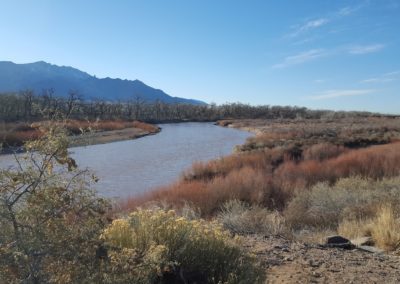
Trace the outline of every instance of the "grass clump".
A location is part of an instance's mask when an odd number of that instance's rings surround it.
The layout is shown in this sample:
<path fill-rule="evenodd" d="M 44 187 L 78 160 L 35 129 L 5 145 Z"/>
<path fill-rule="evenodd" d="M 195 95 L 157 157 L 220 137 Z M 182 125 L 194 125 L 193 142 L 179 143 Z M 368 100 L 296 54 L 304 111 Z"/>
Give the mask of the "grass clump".
<path fill-rule="evenodd" d="M 390 206 L 384 206 L 379 209 L 377 216 L 372 220 L 370 227 L 372 237 L 375 241 L 377 245 L 382 248 L 388 250 L 400 250 L 400 216 L 395 213 L 394 209 Z"/>
<path fill-rule="evenodd" d="M 112 224 L 104 231 L 103 238 L 110 247 L 110 253 L 111 266 L 114 270 L 109 276 L 110 283 L 124 283 L 128 282 L 141 283 L 162 283 L 166 281 L 170 283 L 261 283 L 264 279 L 263 272 L 256 264 L 255 259 L 242 250 L 238 239 L 231 238 L 231 234 L 215 222 L 207 222 L 201 219 L 191 220 L 178 216 L 175 211 L 155 210 L 139 210 L 130 214 L 127 218 L 114 220 Z"/>
<path fill-rule="evenodd" d="M 221 210 L 217 218 L 224 227 L 234 233 L 243 235 L 250 234 L 264 234 L 279 235 L 286 234 L 287 232 L 284 220 L 281 214 L 275 211 L 270 211 L 265 208 L 255 205 L 251 206 L 248 204 L 239 200 L 232 200 L 223 204 Z"/>
<path fill-rule="evenodd" d="M 372 218 L 364 220 L 345 220 L 338 226 L 338 232 L 349 238 L 354 238 L 366 236 L 371 236 L 376 246 L 388 251 L 394 251 L 396 250 L 400 252 L 400 215 L 396 211 L 391 204 L 384 204 L 377 209 L 376 215 Z"/>

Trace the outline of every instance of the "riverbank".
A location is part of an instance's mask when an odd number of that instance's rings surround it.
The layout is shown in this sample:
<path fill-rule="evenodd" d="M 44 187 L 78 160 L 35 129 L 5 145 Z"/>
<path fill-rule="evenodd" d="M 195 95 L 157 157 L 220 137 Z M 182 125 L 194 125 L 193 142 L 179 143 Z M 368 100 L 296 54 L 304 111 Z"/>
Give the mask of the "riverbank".
<path fill-rule="evenodd" d="M 157 128 L 157 130 L 153 131 L 146 131 L 142 129 L 138 128 L 127 128 L 120 130 L 102 131 L 90 133 L 86 133 L 76 136 L 70 136 L 70 146 L 73 147 L 93 145 L 104 144 L 108 143 L 135 139 L 143 137 L 150 135 L 154 135 L 161 131 L 161 128 Z"/>
<path fill-rule="evenodd" d="M 93 121 L 68 120 L 63 122 L 52 122 L 59 124 L 66 129 L 69 134 L 70 144 L 71 147 L 94 145 L 134 139 L 140 138 L 149 135 L 154 135 L 161 131 L 161 128 L 156 125 L 137 121 L 123 121 L 119 120 Z M 26 141 L 37 139 L 43 134 L 41 131 L 41 125 L 48 123 L 48 121 L 43 121 L 30 124 L 24 123 L 2 123 L 0 130 L 0 140 L 3 144 L 3 148 L 0 148 L 0 154 L 8 154 L 23 151 L 22 145 Z"/>

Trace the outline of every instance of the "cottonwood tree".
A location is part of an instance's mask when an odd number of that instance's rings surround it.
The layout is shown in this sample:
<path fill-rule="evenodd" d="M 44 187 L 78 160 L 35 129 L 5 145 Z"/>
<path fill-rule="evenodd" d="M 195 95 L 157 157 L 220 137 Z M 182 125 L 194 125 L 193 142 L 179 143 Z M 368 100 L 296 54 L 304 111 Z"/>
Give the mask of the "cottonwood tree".
<path fill-rule="evenodd" d="M 111 119 L 140 120 L 150 122 L 185 121 L 213 121 L 221 119 L 333 119 L 350 117 L 354 118 L 358 117 L 379 116 L 378 114 L 363 112 L 337 112 L 322 110 L 314 110 L 293 106 L 272 106 L 266 105 L 254 106 L 238 103 L 229 103 L 218 105 L 167 104 L 159 100 L 150 103 L 146 101 L 138 94 L 126 101 L 107 101 L 100 99 L 85 100 L 78 92 L 74 91 L 69 93 L 68 97 L 57 97 L 51 89 L 46 91 L 39 97 L 29 90 L 18 93 L 0 94 L 0 119 L 9 122 L 24 120 L 28 122 L 46 119 L 52 119 L 58 114 L 68 118 L 85 119 Z"/>

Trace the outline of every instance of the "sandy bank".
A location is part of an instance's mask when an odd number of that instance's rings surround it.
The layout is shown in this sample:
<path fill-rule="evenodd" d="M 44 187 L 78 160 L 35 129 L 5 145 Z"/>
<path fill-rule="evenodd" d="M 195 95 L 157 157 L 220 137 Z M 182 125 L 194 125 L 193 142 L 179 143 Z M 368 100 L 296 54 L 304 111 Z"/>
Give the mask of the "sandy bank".
<path fill-rule="evenodd" d="M 70 142 L 72 147 L 81 146 L 91 145 L 102 144 L 120 141 L 136 139 L 142 137 L 155 134 L 161 131 L 159 127 L 157 131 L 152 132 L 137 128 L 124 128 L 126 129 L 106 131 L 90 132 L 76 136 L 70 136 Z"/>

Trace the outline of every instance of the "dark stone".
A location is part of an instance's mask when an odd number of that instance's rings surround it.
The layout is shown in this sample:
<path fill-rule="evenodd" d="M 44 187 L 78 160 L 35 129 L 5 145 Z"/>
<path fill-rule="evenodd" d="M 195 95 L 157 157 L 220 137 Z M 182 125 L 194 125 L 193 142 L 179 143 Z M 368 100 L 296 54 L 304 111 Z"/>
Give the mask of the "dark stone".
<path fill-rule="evenodd" d="M 341 236 L 336 235 L 334 236 L 330 236 L 326 238 L 325 246 L 327 247 L 336 248 L 346 249 L 351 250 L 355 248 L 356 246 L 350 242 L 351 241 Z"/>
<path fill-rule="evenodd" d="M 334 248 L 339 248 L 348 250 L 352 250 L 356 248 L 357 247 L 350 242 L 346 243 L 338 243 L 326 244 L 327 247 Z"/>
<path fill-rule="evenodd" d="M 328 236 L 326 239 L 326 244 L 341 244 L 348 243 L 351 241 L 343 237 L 338 235 L 333 235 L 335 236 Z"/>

